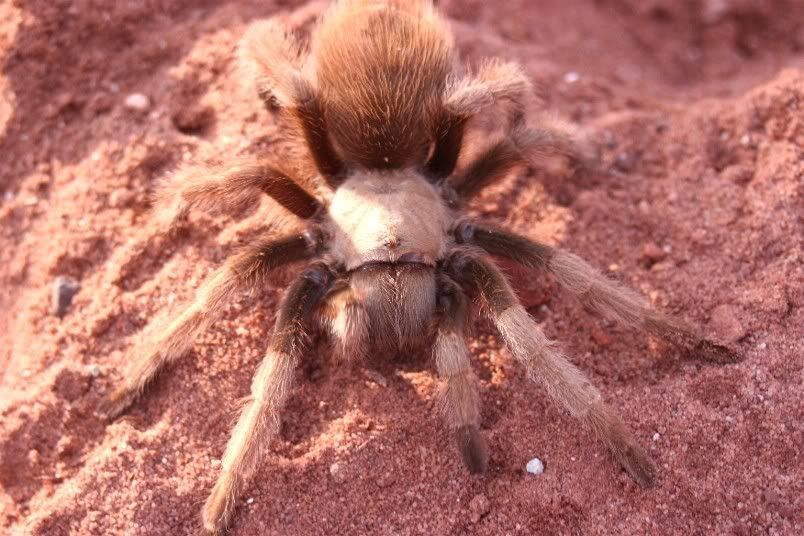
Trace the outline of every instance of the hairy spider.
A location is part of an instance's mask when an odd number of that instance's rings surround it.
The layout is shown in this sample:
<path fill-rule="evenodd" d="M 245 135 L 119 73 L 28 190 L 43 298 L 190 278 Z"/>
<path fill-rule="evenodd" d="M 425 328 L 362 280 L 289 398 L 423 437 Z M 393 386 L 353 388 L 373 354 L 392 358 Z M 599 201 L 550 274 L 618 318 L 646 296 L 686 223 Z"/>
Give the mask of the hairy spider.
<path fill-rule="evenodd" d="M 494 60 L 483 63 L 474 73 L 460 73 L 449 29 L 428 0 L 339 0 L 330 7 L 312 33 L 308 47 L 300 45 L 288 28 L 274 20 L 255 25 L 245 35 L 240 51 L 256 71 L 260 93 L 267 106 L 277 108 L 299 140 L 299 153 L 312 173 L 301 173 L 269 155 L 214 168 L 191 167 L 175 174 L 157 198 L 155 218 L 173 223 L 191 208 L 239 209 L 264 192 L 305 223 L 305 231 L 280 237 L 266 236 L 232 257 L 202 284 L 194 301 L 145 348 L 137 348 L 120 386 L 104 401 L 99 413 L 115 419 L 135 400 L 160 369 L 186 352 L 199 332 L 211 324 L 234 295 L 263 284 L 271 270 L 297 262 L 309 263 L 284 294 L 267 353 L 252 382 L 251 393 L 223 455 L 221 473 L 201 513 L 205 529 L 218 534 L 228 525 L 239 496 L 279 426 L 280 414 L 310 331 L 319 327 L 330 333 L 336 352 L 352 357 L 374 352 L 432 348 L 436 368 L 443 382 L 440 405 L 464 463 L 470 472 L 483 472 L 487 466 L 487 452 L 480 429 L 479 396 L 464 337 L 472 307 L 480 306 L 532 380 L 542 385 L 553 400 L 601 438 L 621 466 L 643 487 L 653 484 L 656 466 L 601 394 L 543 333 L 519 302 L 506 278 L 488 256 L 510 259 L 530 269 L 545 270 L 589 308 L 623 324 L 647 330 L 684 349 L 721 362 L 735 357 L 728 349 L 703 339 L 694 327 L 650 308 L 640 296 L 601 275 L 576 255 L 465 217 L 462 206 L 481 190 L 518 166 L 542 164 L 546 158 L 560 156 L 582 165 L 590 154 L 566 126 L 553 121 L 527 127 L 524 108 L 531 86 L 519 65 Z M 468 120 L 491 105 L 504 111 L 504 132 L 459 171 L 456 166 Z"/>

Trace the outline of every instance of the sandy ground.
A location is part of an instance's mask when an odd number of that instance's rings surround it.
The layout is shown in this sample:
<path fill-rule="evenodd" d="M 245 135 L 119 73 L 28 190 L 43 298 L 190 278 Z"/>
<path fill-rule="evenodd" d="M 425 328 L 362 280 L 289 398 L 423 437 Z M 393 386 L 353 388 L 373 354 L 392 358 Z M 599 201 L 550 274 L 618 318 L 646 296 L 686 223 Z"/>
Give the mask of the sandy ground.
<path fill-rule="evenodd" d="M 605 174 L 568 179 L 537 173 L 516 174 L 481 197 L 473 210 L 523 233 L 566 247 L 646 294 L 655 305 L 701 324 L 710 335 L 742 350 L 742 363 L 715 367 L 590 315 L 545 277 L 516 276 L 523 299 L 550 336 L 556 337 L 626 418 L 662 468 L 660 485 L 642 491 L 610 460 L 603 447 L 554 407 L 513 362 L 492 331 L 481 325 L 470 343 L 482 383 L 483 427 L 491 449 L 491 473 L 480 478 L 466 474 L 433 408 L 436 383 L 428 361 L 414 358 L 392 363 L 379 359 L 343 366 L 314 353 L 288 404 L 282 428 L 235 517 L 232 534 L 678 534 L 793 535 L 804 531 L 804 404 L 802 400 L 804 335 L 804 14 L 800 0 L 510 0 L 506 2 L 439 1 L 452 20 L 460 49 L 470 63 L 493 54 L 522 61 L 547 106 L 587 127 L 602 144 Z M 249 22 L 283 12 L 303 26 L 320 8 L 286 0 L 102 2 L 90 0 L 12 0 L 0 4 L 0 532 L 6 534 L 190 534 L 197 526 L 199 506 L 215 477 L 236 407 L 264 350 L 282 281 L 254 296 L 243 296 L 126 417 L 108 426 L 93 416 L 94 407 L 118 377 L 126 353 L 146 336 L 150 321 L 177 308 L 211 269 L 265 225 L 265 208 L 235 220 L 198 214 L 184 232 L 135 254 L 130 244 L 141 241 L 151 193 L 158 178 L 184 161 L 272 149 L 278 131 L 231 60 L 233 49 Z M 77 279 L 81 288 L 63 319 L 50 314 L 50 289 L 58 275 Z M 143 112 L 125 107 L 125 99 L 136 92 L 149 97 Z M 526 475 L 525 464 L 536 455 L 546 463 L 543 476 Z"/>

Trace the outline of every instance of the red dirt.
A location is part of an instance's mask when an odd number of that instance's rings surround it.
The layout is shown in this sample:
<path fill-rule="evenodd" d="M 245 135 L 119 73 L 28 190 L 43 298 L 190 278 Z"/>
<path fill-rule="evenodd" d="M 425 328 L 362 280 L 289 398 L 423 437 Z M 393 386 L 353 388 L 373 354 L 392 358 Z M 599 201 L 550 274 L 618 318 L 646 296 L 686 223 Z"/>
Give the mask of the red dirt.
<path fill-rule="evenodd" d="M 591 129 L 604 146 L 603 163 L 612 173 L 570 179 L 520 173 L 481 197 L 475 211 L 576 252 L 648 295 L 656 305 L 702 324 L 711 335 L 738 346 L 746 357 L 740 364 L 713 367 L 590 315 L 545 278 L 516 278 L 532 312 L 621 411 L 661 466 L 661 483 L 643 492 L 609 458 L 602 446 L 551 405 L 514 364 L 493 333 L 481 325 L 471 345 L 482 382 L 483 427 L 491 448 L 491 473 L 480 478 L 467 475 L 433 408 L 434 376 L 425 360 L 335 366 L 321 354 L 313 370 L 301 376 L 286 411 L 280 438 L 273 444 L 234 520 L 233 534 L 800 534 L 804 527 L 804 405 L 802 395 L 804 335 L 804 13 L 799 0 L 511 0 L 507 2 L 440 1 L 453 21 L 460 48 L 470 62 L 492 54 L 522 61 L 549 107 Z M 240 83 L 231 51 L 249 22 L 300 6 L 302 2 L 261 0 L 120 2 L 19 0 L 0 4 L 0 241 L 0 532 L 12 534 L 187 534 L 196 529 L 199 507 L 212 483 L 236 407 L 262 354 L 281 284 L 238 302 L 123 420 L 104 426 L 92 410 L 117 378 L 125 352 L 140 341 L 151 318 L 190 298 L 201 278 L 264 223 L 264 209 L 237 221 L 197 215 L 190 229 L 135 256 L 127 244 L 143 238 L 149 195 L 161 174 L 190 158 L 227 157 L 244 150 L 269 150 L 277 132 L 249 85 Z M 82 288 L 62 320 L 49 313 L 51 281 L 62 274 L 79 280 Z M 125 96 L 137 92 L 150 97 L 150 111 L 138 115 L 124 107 Z M 546 463 L 543 476 L 526 475 L 525 464 L 536 455 Z M 292 15 L 300 25 L 319 11 L 314 4 Z M 369 366 L 388 379 L 383 386 L 362 370 Z"/>

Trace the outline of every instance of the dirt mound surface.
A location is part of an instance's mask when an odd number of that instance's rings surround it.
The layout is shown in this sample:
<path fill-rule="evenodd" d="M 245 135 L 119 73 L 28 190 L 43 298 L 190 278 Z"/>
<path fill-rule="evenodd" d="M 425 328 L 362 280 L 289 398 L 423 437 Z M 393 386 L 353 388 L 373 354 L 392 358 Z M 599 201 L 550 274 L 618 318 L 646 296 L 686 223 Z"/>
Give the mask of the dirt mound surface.
<path fill-rule="evenodd" d="M 746 359 L 736 365 L 710 366 L 589 314 L 546 278 L 516 277 L 530 311 L 622 412 L 661 467 L 661 483 L 653 490 L 642 491 L 610 460 L 603 447 L 553 406 L 526 378 L 491 331 L 480 325 L 470 345 L 482 385 L 483 425 L 492 458 L 488 476 L 467 475 L 433 407 L 437 384 L 428 362 L 416 358 L 391 364 L 378 358 L 341 367 L 315 354 L 288 403 L 280 436 L 272 445 L 234 520 L 233 534 L 800 534 L 804 527 L 804 182 L 804 8 L 799 0 L 508 0 L 442 0 L 465 58 L 472 63 L 492 54 L 522 62 L 547 106 L 587 127 L 603 147 L 603 173 L 571 179 L 528 173 L 512 176 L 476 201 L 474 211 L 521 232 L 567 248 L 647 295 L 655 305 L 701 324 L 710 335 L 740 348 Z M 266 226 L 265 207 L 235 220 L 201 215 L 171 238 L 148 241 L 144 225 L 151 195 L 160 176 L 186 161 L 272 150 L 281 136 L 251 87 L 240 80 L 232 53 L 246 26 L 256 20 L 282 13 L 302 28 L 320 12 L 321 4 L 276 0 L 108 2 L 17 0 L 0 4 L 0 521 L 3 534 L 189 534 L 197 528 L 199 507 L 215 478 L 237 405 L 262 355 L 283 281 L 256 295 L 242 297 L 123 419 L 106 426 L 92 412 L 118 377 L 126 352 L 145 338 L 152 319 L 174 312 L 212 268 Z M 60 318 L 50 309 L 53 284 L 63 276 L 81 285 Z M 527 475 L 525 465 L 536 456 L 545 462 L 544 475 Z"/>

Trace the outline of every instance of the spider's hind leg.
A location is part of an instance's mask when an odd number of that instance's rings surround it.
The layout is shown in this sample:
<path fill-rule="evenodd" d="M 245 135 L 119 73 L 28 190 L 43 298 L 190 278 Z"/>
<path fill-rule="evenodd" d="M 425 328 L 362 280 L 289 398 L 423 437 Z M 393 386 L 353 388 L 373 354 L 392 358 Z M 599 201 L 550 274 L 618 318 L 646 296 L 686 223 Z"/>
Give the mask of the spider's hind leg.
<path fill-rule="evenodd" d="M 317 88 L 305 74 L 303 67 L 305 51 L 286 26 L 274 18 L 251 26 L 243 38 L 240 49 L 241 63 L 249 69 L 257 80 L 258 92 L 267 107 L 286 111 L 298 127 L 317 169 L 330 186 L 337 185 L 337 177 L 345 167 L 329 136 L 322 99 Z"/>
<path fill-rule="evenodd" d="M 334 279 L 334 275 L 326 264 L 319 262 L 307 268 L 293 283 L 284 297 L 274 328 L 269 348 L 253 379 L 250 398 L 241 413 L 222 458 L 221 473 L 203 508 L 202 518 L 205 529 L 214 534 L 220 534 L 228 524 L 241 494 L 260 461 L 263 453 L 279 429 L 281 409 L 290 392 L 294 374 L 307 341 L 312 315 Z"/>
<path fill-rule="evenodd" d="M 210 275 L 197 291 L 194 301 L 177 317 L 163 327 L 156 336 L 132 351 L 121 383 L 99 406 L 98 413 L 108 419 L 114 419 L 123 413 L 142 393 L 160 371 L 186 353 L 198 335 L 221 316 L 227 303 L 239 293 L 259 286 L 271 270 L 280 266 L 312 257 L 320 245 L 310 240 L 310 235 L 292 235 L 283 239 L 273 240 L 268 239 L 247 248 L 229 259 L 226 264 Z"/>

